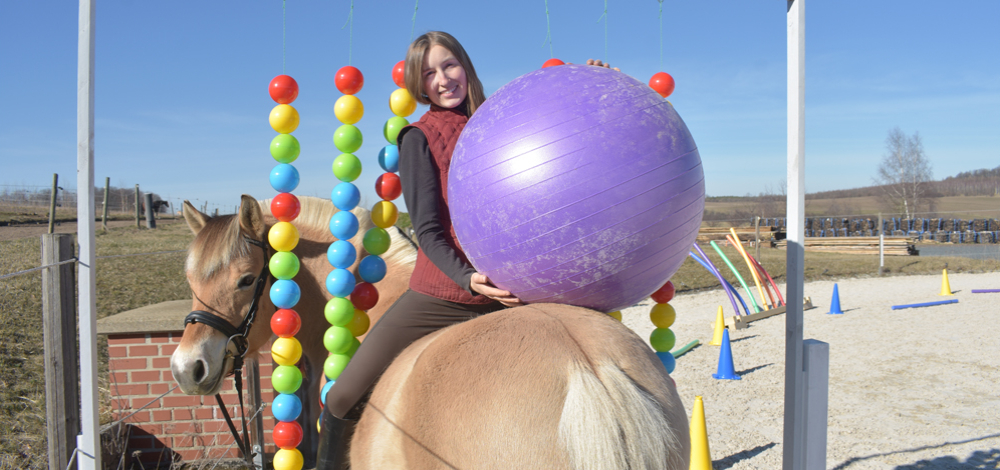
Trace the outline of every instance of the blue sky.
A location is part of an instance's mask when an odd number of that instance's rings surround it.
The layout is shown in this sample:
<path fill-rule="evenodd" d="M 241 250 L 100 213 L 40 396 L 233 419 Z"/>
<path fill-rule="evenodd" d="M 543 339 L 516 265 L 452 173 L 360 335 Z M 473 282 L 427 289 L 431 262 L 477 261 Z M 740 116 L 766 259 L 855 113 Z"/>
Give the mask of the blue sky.
<path fill-rule="evenodd" d="M 540 66 L 550 55 L 546 37 L 545 0 L 461 3 L 421 0 L 414 27 L 414 1 L 354 0 L 353 35 L 346 25 L 350 1 L 287 1 L 283 44 L 282 1 L 193 1 L 97 0 L 96 105 L 96 181 L 129 188 L 136 184 L 173 201 L 188 199 L 230 211 L 244 192 L 263 199 L 275 195 L 266 178 L 274 163 L 267 150 L 274 133 L 266 120 L 274 103 L 265 91 L 271 78 L 284 72 L 296 78 L 302 91 L 294 104 L 303 119 L 295 134 L 304 149 L 296 165 L 303 177 L 296 194 L 326 197 L 336 181 L 329 166 L 338 153 L 330 138 L 338 124 L 331 107 L 340 94 L 332 84 L 335 71 L 349 62 L 365 73 L 366 83 L 359 95 L 367 111 L 359 126 L 366 140 L 358 154 L 366 168 L 357 183 L 369 205 L 376 201 L 372 183 L 381 172 L 375 158 L 382 145 L 381 126 L 390 115 L 391 67 L 404 56 L 412 31 L 445 30 L 456 36 L 470 53 L 488 94 L 509 81 Z M 806 6 L 806 189 L 811 192 L 869 185 L 882 155 L 887 131 L 898 125 L 906 133 L 920 132 L 936 178 L 1000 163 L 1000 1 L 974 0 L 960 3 L 903 0 L 867 1 L 809 1 Z M 708 195 L 741 195 L 778 187 L 786 173 L 786 18 L 784 1 L 663 2 L 662 65 L 657 0 L 608 0 L 606 37 L 603 0 L 548 0 L 554 56 L 573 63 L 600 57 L 644 82 L 661 69 L 673 75 L 678 85 L 670 100 L 688 125 L 702 153 Z M 76 189 L 76 84 L 78 8 L 76 2 L 3 1 L 0 35 L 0 185 L 47 186 L 58 172 L 63 187 Z"/>

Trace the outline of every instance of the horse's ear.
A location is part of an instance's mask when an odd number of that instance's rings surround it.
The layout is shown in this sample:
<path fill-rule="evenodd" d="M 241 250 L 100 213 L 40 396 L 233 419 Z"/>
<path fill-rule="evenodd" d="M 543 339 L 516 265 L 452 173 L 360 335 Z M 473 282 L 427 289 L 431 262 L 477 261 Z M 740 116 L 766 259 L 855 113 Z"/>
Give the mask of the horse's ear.
<path fill-rule="evenodd" d="M 210 217 L 207 215 L 199 211 L 186 199 L 183 204 L 182 213 L 189 227 L 196 236 L 204 227 Z"/>
<path fill-rule="evenodd" d="M 261 210 L 260 205 L 253 197 L 245 194 L 241 196 L 241 203 L 239 213 L 239 221 L 241 229 L 252 236 L 256 240 L 264 240 L 266 229 L 263 214 Z"/>

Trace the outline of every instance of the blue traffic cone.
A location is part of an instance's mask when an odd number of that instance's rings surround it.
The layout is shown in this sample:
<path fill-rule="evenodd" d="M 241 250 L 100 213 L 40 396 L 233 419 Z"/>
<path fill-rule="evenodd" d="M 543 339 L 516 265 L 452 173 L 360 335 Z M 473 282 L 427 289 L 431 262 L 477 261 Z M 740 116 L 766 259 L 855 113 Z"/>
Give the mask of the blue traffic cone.
<path fill-rule="evenodd" d="M 839 296 L 838 286 L 835 282 L 833 293 L 830 310 L 827 314 L 842 314 L 844 313 L 841 308 Z"/>
<path fill-rule="evenodd" d="M 728 328 L 723 330 L 723 338 L 721 345 L 717 374 L 713 374 L 713 378 L 721 380 L 741 380 L 740 376 L 735 373 L 732 354 L 729 335 Z"/>

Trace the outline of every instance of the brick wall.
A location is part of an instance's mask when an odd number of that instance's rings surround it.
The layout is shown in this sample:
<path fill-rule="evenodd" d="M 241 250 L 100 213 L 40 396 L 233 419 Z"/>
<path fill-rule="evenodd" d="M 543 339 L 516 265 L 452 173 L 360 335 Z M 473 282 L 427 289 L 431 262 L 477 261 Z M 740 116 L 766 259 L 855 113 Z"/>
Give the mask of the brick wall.
<path fill-rule="evenodd" d="M 182 331 L 171 332 L 108 334 L 109 372 L 109 388 L 111 397 L 112 419 L 116 421 L 134 412 L 124 423 L 128 425 L 123 428 L 128 434 L 126 459 L 138 460 L 145 468 L 177 462 L 226 457 L 239 458 L 239 451 L 217 404 L 214 396 L 192 396 L 182 393 L 179 388 L 162 397 L 157 398 L 176 385 L 170 369 L 170 357 L 180 341 Z M 268 343 L 259 356 L 262 401 L 269 404 L 275 395 L 270 385 L 272 366 Z M 242 432 L 242 426 L 239 420 L 239 404 L 232 377 L 226 379 L 221 394 L 238 430 Z M 264 420 L 266 452 L 272 453 L 276 450 L 271 441 L 271 431 L 276 423 L 269 410 L 265 409 L 261 414 Z M 244 407 L 249 412 L 245 386 L 244 382 Z"/>

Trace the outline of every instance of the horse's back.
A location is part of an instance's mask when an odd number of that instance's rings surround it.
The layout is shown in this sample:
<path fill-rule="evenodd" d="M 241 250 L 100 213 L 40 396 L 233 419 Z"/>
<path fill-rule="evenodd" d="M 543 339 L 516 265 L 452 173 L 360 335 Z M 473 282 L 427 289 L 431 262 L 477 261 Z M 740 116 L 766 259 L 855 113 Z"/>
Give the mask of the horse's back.
<path fill-rule="evenodd" d="M 352 454 L 353 468 L 622 468 L 627 463 L 635 468 L 671 468 L 675 466 L 635 465 L 636 453 L 650 453 L 648 449 L 623 449 L 630 443 L 615 444 L 640 426 L 639 433 L 669 434 L 665 436 L 635 436 L 636 446 L 650 440 L 665 442 L 662 453 L 682 455 L 686 463 L 688 450 L 686 416 L 672 381 L 643 340 L 612 318 L 590 310 L 554 304 L 536 304 L 490 314 L 427 336 L 410 346 L 393 362 L 376 387 L 359 427 Z"/>

